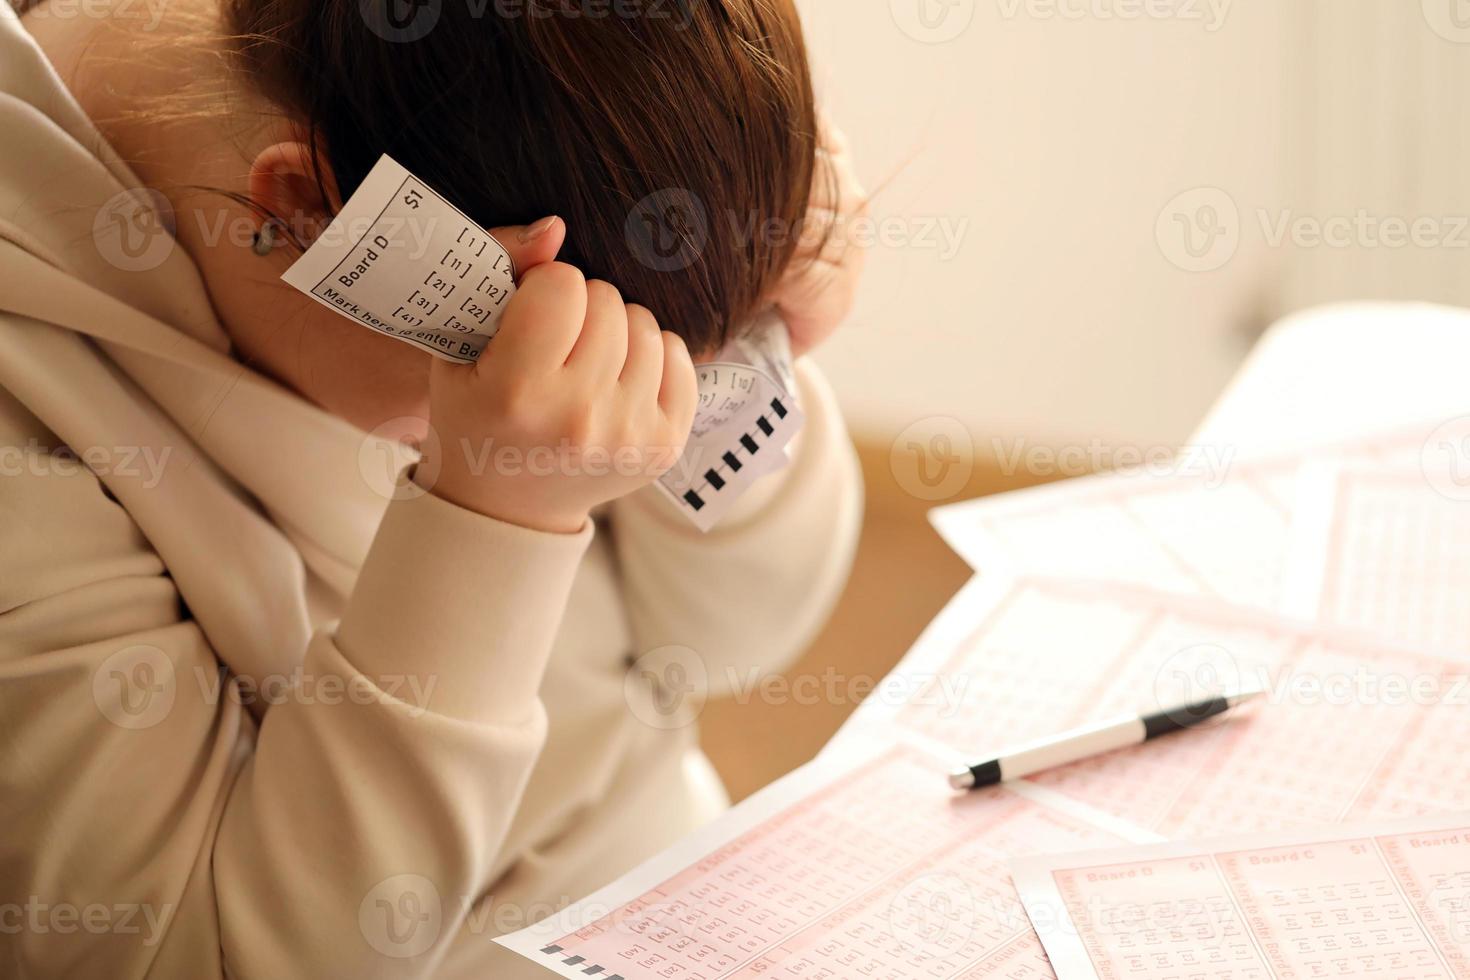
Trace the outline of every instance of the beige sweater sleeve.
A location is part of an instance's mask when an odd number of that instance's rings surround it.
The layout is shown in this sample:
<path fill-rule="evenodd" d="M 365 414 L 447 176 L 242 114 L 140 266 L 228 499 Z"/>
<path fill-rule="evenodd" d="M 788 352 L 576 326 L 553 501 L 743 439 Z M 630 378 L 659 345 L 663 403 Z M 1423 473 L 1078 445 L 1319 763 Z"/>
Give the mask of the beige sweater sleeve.
<path fill-rule="evenodd" d="M 619 502 L 612 509 L 612 523 L 638 655 L 657 673 L 656 661 L 667 655 L 686 661 L 691 650 L 707 677 L 709 694 L 717 696 L 748 682 L 751 673 L 782 671 L 804 650 L 830 613 L 845 584 L 858 539 L 863 502 L 862 482 L 856 456 L 831 390 L 813 364 L 798 364 L 799 395 L 808 421 L 793 448 L 791 466 L 755 485 L 729 516 L 709 534 L 699 533 L 654 486 Z"/>
<path fill-rule="evenodd" d="M 5 480 L 0 493 L 0 538 L 7 542 L 0 573 L 0 767 L 6 828 L 0 846 L 0 905 L 28 918 L 20 929 L 0 928 L 0 974 L 34 976 L 427 977 L 468 908 L 490 885 L 490 871 L 544 740 L 546 721 L 536 693 L 575 573 L 592 532 L 560 538 L 505 525 L 427 496 L 391 504 L 341 624 L 312 638 L 292 689 L 254 692 L 219 685 L 218 664 L 197 624 L 187 618 L 162 567 L 120 508 L 104 498 L 90 473 Z M 242 703 L 255 696 L 270 702 L 252 748 L 253 720 Z"/>
<path fill-rule="evenodd" d="M 234 976 L 421 976 L 482 892 L 545 737 L 546 718 L 537 693 L 577 567 L 592 533 L 561 537 L 524 530 L 462 510 L 431 495 L 391 506 L 336 635 L 317 635 L 306 654 L 306 676 L 337 677 L 375 693 L 397 683 L 400 696 L 364 698 L 333 706 L 287 703 L 266 715 L 254 754 L 231 797 L 214 855 L 224 959 Z M 428 693 L 421 707 L 405 694 Z"/>

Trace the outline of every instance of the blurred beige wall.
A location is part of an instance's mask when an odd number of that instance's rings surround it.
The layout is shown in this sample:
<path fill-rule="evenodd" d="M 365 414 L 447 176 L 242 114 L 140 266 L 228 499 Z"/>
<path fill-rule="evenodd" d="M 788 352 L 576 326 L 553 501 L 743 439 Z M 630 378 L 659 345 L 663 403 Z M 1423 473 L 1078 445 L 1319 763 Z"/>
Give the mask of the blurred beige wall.
<path fill-rule="evenodd" d="M 861 445 L 869 496 L 866 527 L 852 581 L 832 622 L 790 676 L 882 677 L 970 573 L 925 525 L 925 511 L 935 502 L 1004 491 L 1114 463 L 1107 451 L 1175 445 L 1186 438 L 1267 322 L 1295 308 L 1338 299 L 1407 297 L 1470 305 L 1470 97 L 1470 0 L 1172 0 L 800 0 L 807 18 L 823 99 L 851 135 L 865 179 L 883 187 L 874 211 L 887 224 L 853 322 L 820 352 Z M 710 703 L 702 721 L 706 748 L 734 793 L 741 797 L 812 756 L 855 704 Z M 1085 448 L 1065 472 L 1006 464 L 1021 439 L 1035 449 Z"/>
<path fill-rule="evenodd" d="M 1470 3 L 1460 0 L 802 0 L 823 100 L 850 135 L 866 182 L 883 187 L 874 208 L 886 241 L 876 246 L 855 321 L 820 354 L 860 438 L 880 445 L 919 420 L 952 417 L 986 455 L 992 436 L 1066 445 L 1097 437 L 1121 445 L 1173 445 L 1185 439 L 1267 321 L 1293 308 L 1330 299 L 1387 296 L 1470 302 L 1470 229 L 1454 240 L 1454 215 L 1470 213 L 1465 191 L 1466 92 L 1470 76 Z M 1393 248 L 1395 217 L 1408 225 L 1426 217 L 1439 223 L 1433 238 Z"/>

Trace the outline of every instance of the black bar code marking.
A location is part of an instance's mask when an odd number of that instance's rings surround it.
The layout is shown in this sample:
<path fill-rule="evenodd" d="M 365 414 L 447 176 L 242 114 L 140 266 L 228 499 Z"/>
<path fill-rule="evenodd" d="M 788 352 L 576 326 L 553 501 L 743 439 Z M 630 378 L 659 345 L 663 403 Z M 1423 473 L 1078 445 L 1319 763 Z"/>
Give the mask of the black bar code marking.
<path fill-rule="evenodd" d="M 728 452 L 722 457 L 725 463 L 732 471 L 737 472 L 742 469 L 742 462 L 732 453 Z"/>
<path fill-rule="evenodd" d="M 579 955 L 575 955 L 563 961 L 566 966 L 575 966 L 585 961 L 585 957 Z"/>
<path fill-rule="evenodd" d="M 701 510 L 705 504 L 704 500 L 694 491 L 692 490 L 687 492 L 684 496 L 685 501 L 696 511 Z"/>
<path fill-rule="evenodd" d="M 563 948 L 558 945 L 550 945 L 539 950 L 544 954 L 551 955 L 562 951 Z"/>
<path fill-rule="evenodd" d="M 757 424 L 765 436 L 770 436 L 774 434 L 774 428 L 764 415 L 757 420 Z"/>
<path fill-rule="evenodd" d="M 711 469 L 706 474 L 706 481 L 717 491 L 723 489 L 725 485 L 725 481 L 715 470 Z"/>
<path fill-rule="evenodd" d="M 746 434 L 741 437 L 741 445 L 752 455 L 758 453 L 759 449 L 758 445 L 750 435 Z"/>
<path fill-rule="evenodd" d="M 773 399 L 770 406 L 779 418 L 783 419 L 787 416 L 788 411 L 779 399 Z"/>

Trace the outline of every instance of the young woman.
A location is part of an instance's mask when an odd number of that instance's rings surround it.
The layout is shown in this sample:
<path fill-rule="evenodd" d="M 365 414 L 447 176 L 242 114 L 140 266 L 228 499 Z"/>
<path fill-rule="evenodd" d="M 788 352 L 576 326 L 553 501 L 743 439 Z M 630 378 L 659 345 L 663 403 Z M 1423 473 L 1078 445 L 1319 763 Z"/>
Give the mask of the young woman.
<path fill-rule="evenodd" d="M 822 621 L 845 579 L 861 503 L 856 467 L 831 397 L 810 365 L 797 372 L 807 423 L 787 469 L 763 480 L 713 534 L 698 534 L 649 486 L 656 471 L 568 469 L 539 477 L 478 469 L 458 447 L 641 449 L 682 445 L 695 407 L 693 364 L 761 312 L 775 307 L 805 351 L 835 328 L 850 302 L 858 258 L 826 227 L 862 201 L 839 142 L 821 140 L 797 16 L 790 0 L 654 0 L 618 3 L 319 0 L 46 0 L 0 7 L 0 740 L 0 973 L 7 976 L 306 977 L 485 976 L 491 940 L 594 888 L 715 814 L 724 801 L 688 725 L 662 723 L 658 711 L 687 686 L 720 689 L 791 661 Z M 278 278 L 385 152 L 497 234 L 523 274 L 498 336 L 477 367 L 454 366 L 361 327 L 282 285 Z M 680 269 L 639 257 L 627 229 L 638 202 L 673 189 L 704 208 L 708 239 Z M 388 501 L 362 474 L 379 445 L 366 432 L 425 435 L 437 435 Z M 628 669 L 642 654 L 687 647 L 704 676 Z M 167 201 L 168 233 L 136 238 L 149 199 Z"/>

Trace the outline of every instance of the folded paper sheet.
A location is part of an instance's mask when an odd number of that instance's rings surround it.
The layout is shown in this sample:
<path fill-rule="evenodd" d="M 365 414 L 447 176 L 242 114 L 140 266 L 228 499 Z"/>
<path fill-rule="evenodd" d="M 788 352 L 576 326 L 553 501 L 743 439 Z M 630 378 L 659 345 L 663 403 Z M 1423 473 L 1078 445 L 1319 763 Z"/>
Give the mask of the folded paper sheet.
<path fill-rule="evenodd" d="M 494 335 L 508 300 L 514 294 L 516 273 L 509 255 L 500 243 L 427 185 L 385 154 L 306 253 L 281 278 L 322 304 L 372 330 L 420 348 L 440 358 L 458 363 L 474 363 Z"/>
<path fill-rule="evenodd" d="M 796 385 L 787 329 L 779 317 L 768 315 L 722 351 L 715 361 L 698 366 L 699 404 L 692 434 L 681 459 L 659 481 L 660 488 L 688 519 L 707 532 L 720 521 L 744 492 L 760 478 L 783 468 L 789 463 L 787 448 L 805 421 L 796 397 Z"/>

